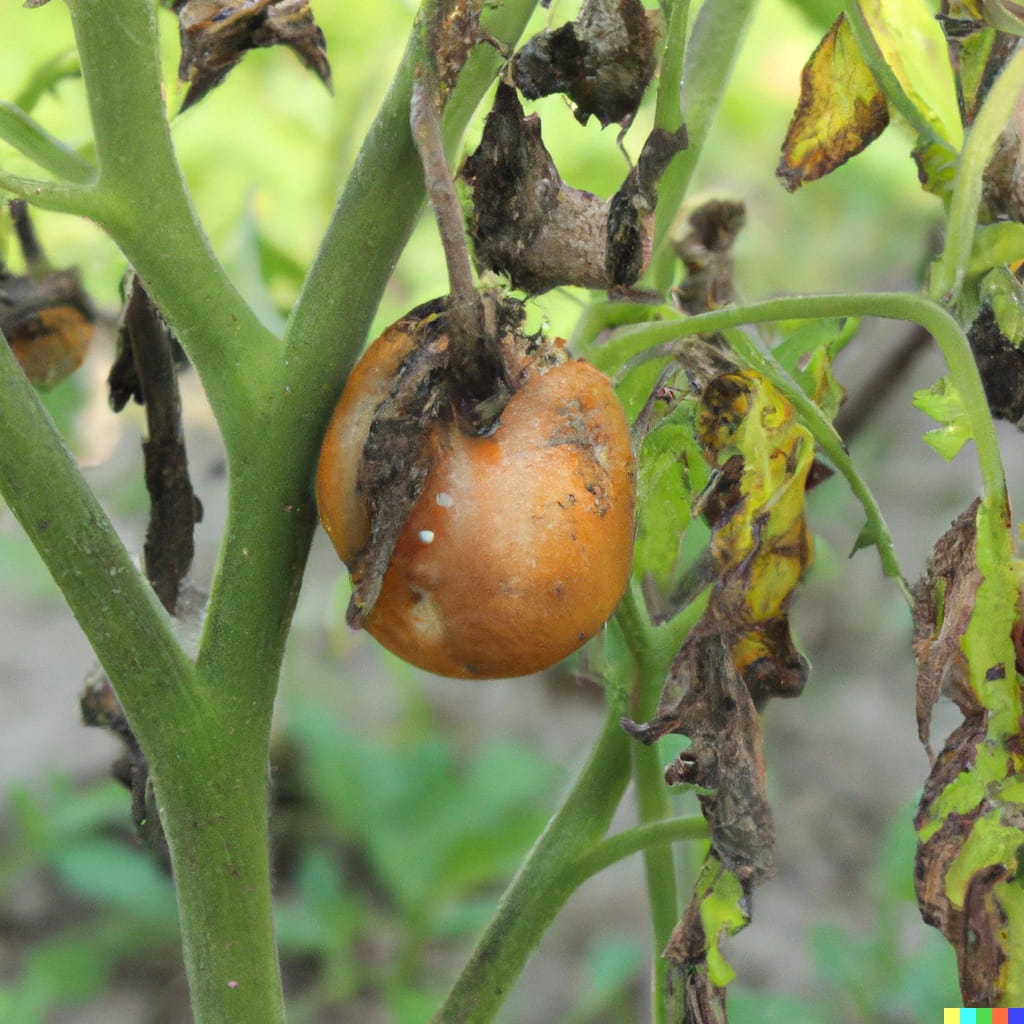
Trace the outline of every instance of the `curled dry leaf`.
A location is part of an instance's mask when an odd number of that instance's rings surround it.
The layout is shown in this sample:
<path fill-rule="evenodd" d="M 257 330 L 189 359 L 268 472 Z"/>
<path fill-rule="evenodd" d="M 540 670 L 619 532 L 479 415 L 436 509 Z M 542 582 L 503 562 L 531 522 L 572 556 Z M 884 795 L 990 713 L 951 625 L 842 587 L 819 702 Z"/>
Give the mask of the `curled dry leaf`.
<path fill-rule="evenodd" d="M 698 628 L 682 647 L 670 671 L 656 717 L 643 727 L 625 720 L 626 730 L 648 744 L 672 732 L 686 735 L 692 743 L 666 770 L 668 784 L 687 783 L 701 788 L 700 804 L 710 829 L 713 849 L 724 866 L 742 880 L 756 882 L 772 874 L 774 830 L 765 788 L 765 769 L 757 711 L 719 633 Z"/>
<path fill-rule="evenodd" d="M 473 209 L 470 231 L 478 264 L 509 277 L 514 287 L 536 294 L 564 284 L 603 290 L 633 285 L 645 269 L 649 254 L 657 182 L 674 155 L 686 146 L 685 127 L 673 134 L 657 130 L 647 139 L 638 162 L 615 197 L 606 201 L 565 184 L 542 140 L 540 121 L 536 115 L 525 116 L 514 88 L 501 82 L 478 149 L 467 159 L 460 175 L 472 189 Z"/>
<path fill-rule="evenodd" d="M 711 849 L 695 885 L 689 904 L 663 953 L 679 970 L 689 1022 L 724 1021 L 724 986 L 733 974 L 719 949 L 722 939 L 741 930 L 750 921 L 750 900 L 753 889 L 773 872 L 774 827 L 765 787 L 765 768 L 757 709 L 720 635 L 698 628 L 684 644 L 670 672 L 656 718 L 644 726 L 623 719 L 625 729 L 647 744 L 669 733 L 683 733 L 692 743 L 665 771 L 668 784 L 686 783 L 698 787 L 700 804 L 710 830 Z"/>
<path fill-rule="evenodd" d="M 967 719 L 976 717 L 982 710 L 969 683 L 967 658 L 961 645 L 974 609 L 977 591 L 982 579 L 976 560 L 976 523 L 979 500 L 975 500 L 953 523 L 948 531 L 937 541 L 925 572 L 913 589 L 913 648 L 918 667 L 916 710 L 919 739 L 930 753 L 930 724 L 933 708 L 940 696 L 952 697 Z"/>
<path fill-rule="evenodd" d="M 295 52 L 301 62 L 331 89 L 331 72 L 323 34 L 314 18 L 309 0 L 165 0 L 178 17 L 182 52 L 178 73 L 181 81 L 191 83 L 181 109 L 188 109 L 223 81 L 248 50 L 284 44 Z"/>
<path fill-rule="evenodd" d="M 722 307 L 735 301 L 733 246 L 745 223 L 746 213 L 744 203 L 727 200 L 710 200 L 693 211 L 688 217 L 689 231 L 672 246 L 687 271 L 686 279 L 674 290 L 673 297 L 678 308 L 691 315 Z"/>
<path fill-rule="evenodd" d="M 845 14 L 839 15 L 803 69 L 799 102 L 782 147 L 782 156 L 776 172 L 786 190 L 793 192 L 803 184 L 823 177 L 866 148 L 888 126 L 889 114 L 887 102 L 862 56 Z"/>
<path fill-rule="evenodd" d="M 592 114 L 605 126 L 611 123 L 630 124 L 653 74 L 657 61 L 656 49 L 660 31 L 652 13 L 646 10 L 640 0 L 585 0 L 575 21 L 540 33 L 527 42 L 514 58 L 512 72 L 514 83 L 528 99 L 564 92 L 575 104 L 575 116 L 584 125 Z"/>

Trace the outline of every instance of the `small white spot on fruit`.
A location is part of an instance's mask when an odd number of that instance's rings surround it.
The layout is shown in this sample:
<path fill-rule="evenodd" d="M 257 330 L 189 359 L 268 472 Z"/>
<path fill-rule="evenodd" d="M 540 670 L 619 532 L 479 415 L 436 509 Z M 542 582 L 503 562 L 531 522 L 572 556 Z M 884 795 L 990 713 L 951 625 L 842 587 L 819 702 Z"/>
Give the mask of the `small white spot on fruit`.
<path fill-rule="evenodd" d="M 427 544 L 431 544 L 435 538 L 435 532 L 428 530 L 421 530 L 419 533 L 419 538 L 422 543 Z"/>
<path fill-rule="evenodd" d="M 453 506 L 454 502 L 452 495 L 446 492 L 440 492 L 435 496 L 435 501 L 438 506 L 445 508 L 449 508 Z"/>

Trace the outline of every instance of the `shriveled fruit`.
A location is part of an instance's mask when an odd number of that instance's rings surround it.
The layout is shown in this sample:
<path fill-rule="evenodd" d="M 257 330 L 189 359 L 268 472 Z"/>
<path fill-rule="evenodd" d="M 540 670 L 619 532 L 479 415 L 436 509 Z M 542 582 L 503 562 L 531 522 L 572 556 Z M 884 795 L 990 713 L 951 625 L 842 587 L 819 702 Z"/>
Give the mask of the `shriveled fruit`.
<path fill-rule="evenodd" d="M 443 361 L 446 344 L 443 307 L 435 304 L 417 310 L 385 331 L 360 359 L 338 404 L 323 443 L 317 477 L 317 499 L 322 522 L 351 574 L 356 592 L 369 595 L 351 616 L 392 652 L 415 665 L 443 675 L 484 678 L 523 675 L 550 666 L 580 647 L 610 617 L 628 582 L 632 557 L 635 471 L 627 424 L 608 379 L 587 363 L 567 357 L 561 348 L 508 329 L 499 340 L 512 393 L 489 436 L 474 436 L 460 427 Z M 386 515 L 391 499 L 410 506 L 397 525 L 377 590 L 365 577 L 376 570 L 366 552 L 374 543 L 374 519 Z M 415 381 L 416 404 L 433 408 L 416 426 L 420 434 L 411 455 L 399 436 L 413 429 L 407 417 L 392 414 L 408 379 Z M 390 424 L 399 424 L 393 439 L 369 439 Z M 398 464 L 367 468 L 368 461 L 387 462 L 393 448 Z"/>

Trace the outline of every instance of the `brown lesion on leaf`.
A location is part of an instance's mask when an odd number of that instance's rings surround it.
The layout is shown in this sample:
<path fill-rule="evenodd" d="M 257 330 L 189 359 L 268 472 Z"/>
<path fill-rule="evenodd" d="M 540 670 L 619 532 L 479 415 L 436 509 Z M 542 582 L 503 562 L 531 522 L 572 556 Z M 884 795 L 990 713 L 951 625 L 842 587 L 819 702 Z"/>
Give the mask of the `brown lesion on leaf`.
<path fill-rule="evenodd" d="M 1003 894 L 1018 886 L 1016 854 L 981 851 L 984 844 L 1001 830 L 1009 830 L 1011 850 L 1013 832 L 1024 829 L 1024 816 L 1019 805 L 1007 800 L 997 781 L 972 787 L 969 783 L 983 755 L 991 761 L 990 715 L 972 689 L 963 640 L 976 607 L 978 589 L 983 580 L 976 560 L 978 500 L 959 516 L 936 544 L 924 575 L 914 589 L 914 651 L 918 666 L 917 710 L 919 734 L 930 755 L 929 728 L 932 711 L 940 695 L 954 699 L 964 717 L 935 758 L 913 823 L 921 839 L 915 860 L 915 887 L 923 920 L 941 931 L 957 955 L 962 1002 L 969 1006 L 999 1006 L 1006 998 L 1006 967 L 1011 953 L 1007 930 L 1013 927 L 1017 897 L 1007 900 Z M 1019 735 L 1000 742 L 1006 759 L 1002 781 L 1012 784 L 1021 753 Z M 989 677 L 1000 678 L 1018 666 L 993 665 Z M 957 794 L 954 806 L 949 799 L 954 790 Z"/>
<path fill-rule="evenodd" d="M 782 147 L 782 155 L 776 173 L 784 187 L 792 193 L 804 183 L 823 177 L 863 150 L 880 135 L 889 122 L 888 103 L 861 55 L 845 14 L 839 15 L 803 69 L 798 104 Z"/>
<path fill-rule="evenodd" d="M 279 45 L 290 48 L 306 68 L 314 72 L 330 91 L 332 87 L 331 71 L 327 56 L 324 36 L 313 15 L 309 0 L 163 0 L 178 17 L 181 46 L 181 56 L 178 73 L 180 80 L 190 84 L 181 110 L 194 105 L 221 82 L 249 50 Z"/>

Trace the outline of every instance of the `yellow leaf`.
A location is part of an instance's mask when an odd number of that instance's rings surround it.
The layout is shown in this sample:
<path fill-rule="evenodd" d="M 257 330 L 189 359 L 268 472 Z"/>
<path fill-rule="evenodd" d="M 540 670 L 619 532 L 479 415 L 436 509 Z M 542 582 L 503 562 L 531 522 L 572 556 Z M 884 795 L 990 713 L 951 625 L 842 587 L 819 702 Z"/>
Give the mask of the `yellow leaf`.
<path fill-rule="evenodd" d="M 862 13 L 878 48 L 908 98 L 932 127 L 936 135 L 957 149 L 962 145 L 963 134 L 953 74 L 950 64 L 946 38 L 932 10 L 921 0 L 859 0 Z"/>
<path fill-rule="evenodd" d="M 889 120 L 888 105 L 861 53 L 845 15 L 840 14 L 805 66 L 802 74 L 800 99 L 783 145 L 782 157 L 776 172 L 787 191 L 794 191 L 804 183 L 823 177 L 861 151 L 883 131 Z"/>

